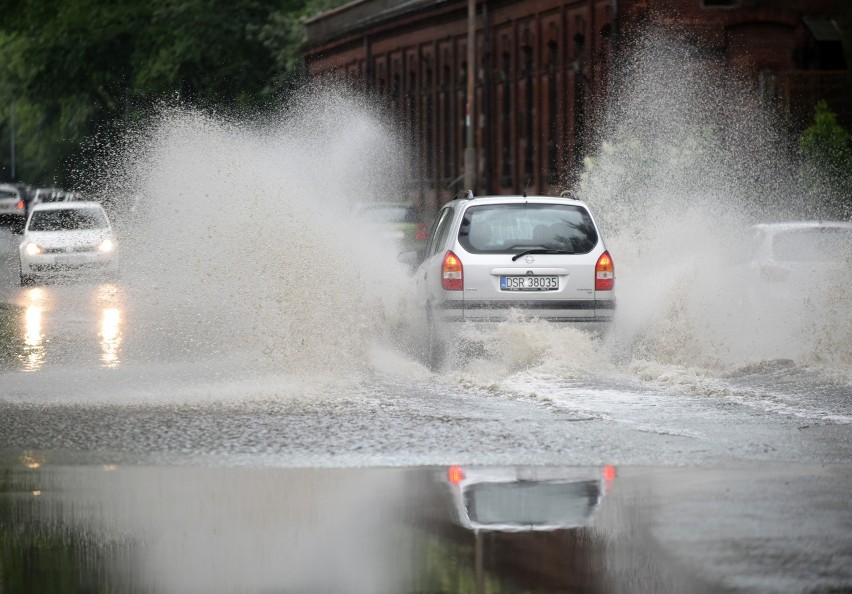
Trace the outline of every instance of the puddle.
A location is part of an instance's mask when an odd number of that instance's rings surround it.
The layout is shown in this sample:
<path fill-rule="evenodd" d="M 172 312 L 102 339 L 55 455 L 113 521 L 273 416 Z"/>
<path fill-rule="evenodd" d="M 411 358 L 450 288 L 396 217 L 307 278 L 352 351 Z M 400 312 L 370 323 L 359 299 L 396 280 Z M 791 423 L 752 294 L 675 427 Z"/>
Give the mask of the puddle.
<path fill-rule="evenodd" d="M 846 494 L 852 471 L 849 467 L 759 466 L 718 469 L 581 467 L 466 467 L 303 469 L 242 467 L 61 465 L 39 452 L 7 453 L 0 465 L 0 591 L 25 592 L 65 591 L 178 592 L 613 592 L 792 591 L 852 587 L 852 538 L 848 529 L 852 508 Z"/>

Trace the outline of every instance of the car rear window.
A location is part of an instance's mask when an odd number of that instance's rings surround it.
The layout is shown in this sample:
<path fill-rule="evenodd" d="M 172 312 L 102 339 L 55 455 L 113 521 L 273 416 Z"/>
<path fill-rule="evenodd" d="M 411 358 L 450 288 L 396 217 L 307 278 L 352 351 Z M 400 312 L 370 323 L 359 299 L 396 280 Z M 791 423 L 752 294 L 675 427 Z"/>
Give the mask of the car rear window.
<path fill-rule="evenodd" d="M 42 210 L 33 212 L 28 229 L 32 231 L 90 230 L 108 227 L 108 222 L 102 210 L 95 208 L 81 208 L 77 209 Z"/>
<path fill-rule="evenodd" d="M 471 486 L 465 493 L 465 501 L 468 511 L 468 516 L 472 521 L 482 524 L 513 524 L 522 526 L 551 525 L 575 526 L 584 523 L 594 509 L 600 497 L 600 487 L 596 481 L 587 481 L 568 483 L 538 482 L 520 481 L 508 483 L 482 483 Z"/>
<path fill-rule="evenodd" d="M 781 261 L 826 262 L 847 259 L 852 249 L 852 229 L 839 227 L 820 227 L 809 229 L 791 230 L 776 234 L 772 241 L 773 259 Z"/>
<path fill-rule="evenodd" d="M 16 192 L 9 190 L 0 190 L 0 199 L 16 199 L 18 198 L 18 194 Z"/>
<path fill-rule="evenodd" d="M 537 248 L 554 249 L 580 254 L 590 252 L 598 242 L 598 234 L 589 213 L 584 207 L 576 205 L 542 204 L 519 203 L 470 206 L 465 212 L 459 232 L 459 242 L 470 253 L 514 253 L 524 249 Z"/>

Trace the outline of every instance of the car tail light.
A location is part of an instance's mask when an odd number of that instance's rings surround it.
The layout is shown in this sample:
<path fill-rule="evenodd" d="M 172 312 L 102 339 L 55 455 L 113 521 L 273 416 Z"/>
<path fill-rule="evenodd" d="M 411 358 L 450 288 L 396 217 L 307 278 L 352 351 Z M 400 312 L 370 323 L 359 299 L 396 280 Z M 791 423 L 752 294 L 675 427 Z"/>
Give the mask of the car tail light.
<path fill-rule="evenodd" d="M 614 275 L 614 265 L 611 257 L 606 250 L 599 258 L 595 267 L 595 291 L 604 291 L 613 290 L 615 278 Z"/>
<path fill-rule="evenodd" d="M 428 233 L 426 228 L 426 224 L 423 222 L 419 222 L 416 229 L 415 240 L 424 240 L 428 239 Z"/>
<path fill-rule="evenodd" d="M 16 205 L 17 208 L 19 209 L 23 209 L 25 205 L 23 201 L 21 200 L 19 200 Z"/>
<path fill-rule="evenodd" d="M 448 479 L 451 484 L 456 485 L 463 481 L 465 477 L 463 470 L 460 466 L 451 466 L 448 470 Z"/>
<path fill-rule="evenodd" d="M 603 484 L 604 488 L 604 494 L 608 494 L 611 490 L 615 479 L 617 475 L 615 467 L 611 466 L 605 466 L 602 471 Z"/>
<path fill-rule="evenodd" d="M 781 266 L 775 265 L 765 265 L 760 267 L 760 275 L 763 280 L 773 282 L 781 282 L 785 281 L 789 273 L 787 269 Z"/>
<path fill-rule="evenodd" d="M 442 264 L 441 279 L 442 288 L 446 290 L 457 291 L 463 290 L 463 269 L 461 261 L 452 251 L 448 251 L 445 256 Z"/>

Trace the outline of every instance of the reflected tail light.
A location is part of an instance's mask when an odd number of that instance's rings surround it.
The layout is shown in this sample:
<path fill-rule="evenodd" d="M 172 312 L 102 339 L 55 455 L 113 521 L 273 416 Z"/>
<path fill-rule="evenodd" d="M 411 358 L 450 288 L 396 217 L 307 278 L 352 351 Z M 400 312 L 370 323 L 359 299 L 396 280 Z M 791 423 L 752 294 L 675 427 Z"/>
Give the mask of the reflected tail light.
<path fill-rule="evenodd" d="M 615 278 L 614 271 L 614 264 L 607 250 L 599 258 L 595 267 L 595 291 L 606 291 L 613 290 Z"/>
<path fill-rule="evenodd" d="M 611 466 L 605 466 L 602 470 L 602 476 L 604 483 L 604 495 L 608 494 L 611 490 L 615 479 L 617 475 L 615 467 Z"/>
<path fill-rule="evenodd" d="M 425 222 L 419 222 L 416 229 L 415 240 L 428 240 L 428 234 Z"/>
<path fill-rule="evenodd" d="M 451 466 L 448 470 L 448 480 L 451 484 L 456 485 L 460 483 L 465 477 L 463 470 L 460 466 Z"/>
<path fill-rule="evenodd" d="M 459 291 L 463 290 L 463 267 L 459 258 L 451 251 L 447 251 L 442 264 L 441 275 L 441 285 L 444 290 L 453 291 Z"/>

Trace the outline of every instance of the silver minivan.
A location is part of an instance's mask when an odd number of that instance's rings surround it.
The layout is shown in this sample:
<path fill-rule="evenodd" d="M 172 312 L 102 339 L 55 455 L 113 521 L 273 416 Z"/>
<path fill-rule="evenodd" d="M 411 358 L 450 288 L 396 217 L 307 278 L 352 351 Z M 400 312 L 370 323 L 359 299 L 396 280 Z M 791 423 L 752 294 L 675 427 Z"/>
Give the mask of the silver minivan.
<path fill-rule="evenodd" d="M 524 196 L 499 196 L 475 197 L 469 192 L 460 195 L 442 208 L 435 219 L 425 251 L 420 255 L 415 277 L 419 305 L 426 312 L 429 337 L 430 362 L 435 364 L 445 345 L 457 336 L 455 323 L 484 324 L 514 319 L 543 319 L 551 322 L 581 324 L 598 331 L 611 321 L 615 310 L 614 265 L 600 232 L 586 204 L 566 194 L 562 197 Z"/>

